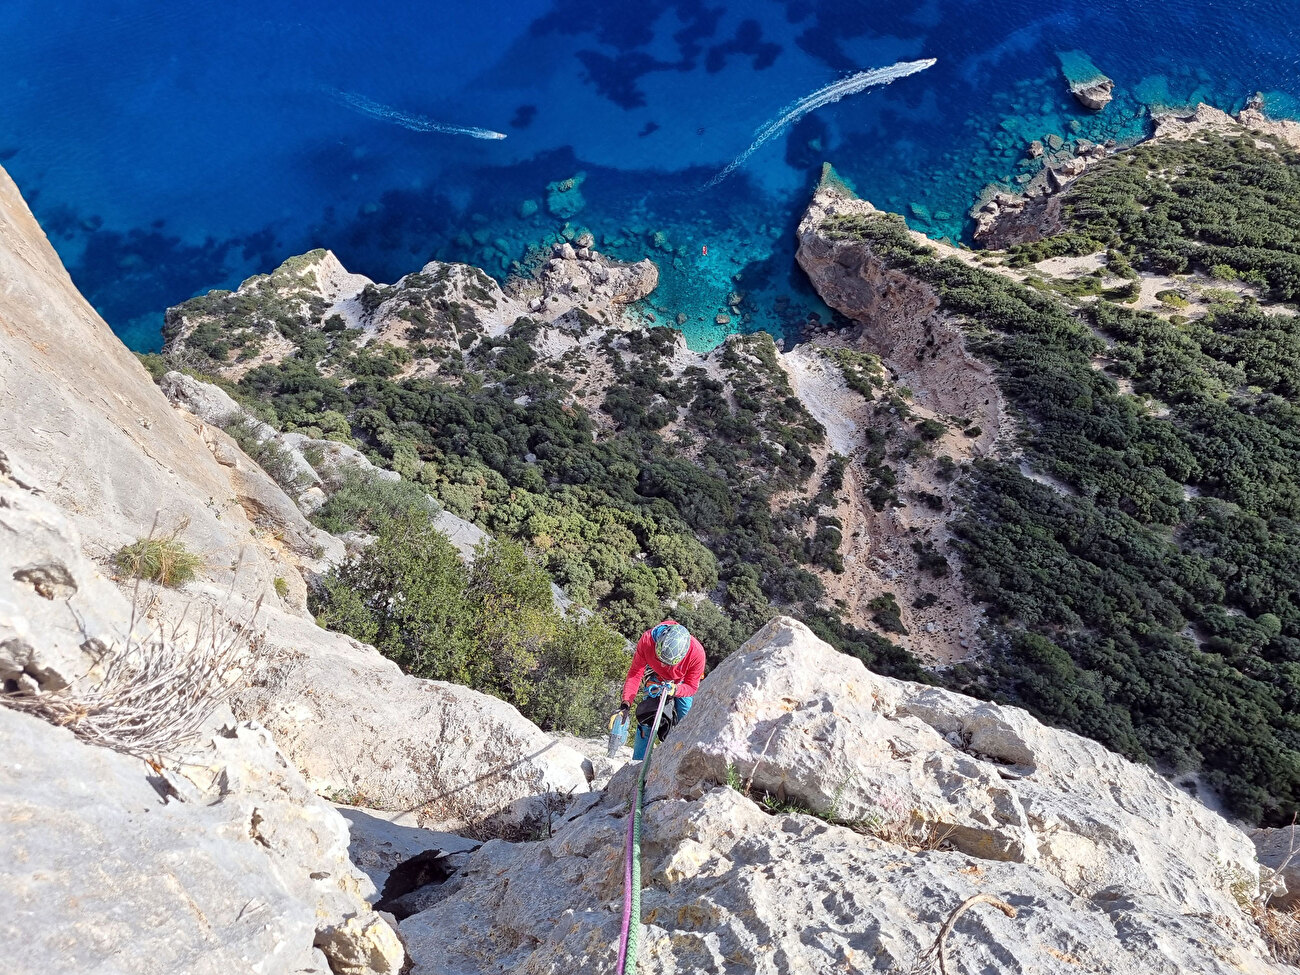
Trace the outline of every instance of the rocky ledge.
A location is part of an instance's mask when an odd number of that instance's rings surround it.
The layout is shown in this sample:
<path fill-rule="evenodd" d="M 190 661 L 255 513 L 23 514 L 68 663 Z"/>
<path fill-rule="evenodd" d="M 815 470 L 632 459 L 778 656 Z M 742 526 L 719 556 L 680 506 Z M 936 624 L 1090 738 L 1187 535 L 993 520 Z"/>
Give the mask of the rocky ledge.
<path fill-rule="evenodd" d="M 967 898 L 987 894 L 1014 908 L 1014 919 L 980 904 L 959 919 L 945 942 L 952 972 L 1228 973 L 1277 971 L 1239 901 L 1255 893 L 1258 865 L 1247 835 L 1152 773 L 1078 736 L 1042 727 L 1025 712 L 878 675 L 822 642 L 797 621 L 778 617 L 704 680 L 690 715 L 656 755 L 650 771 L 644 834 L 641 960 L 646 970 L 668 972 L 908 971 L 934 942 L 940 927 Z M 593 971 L 613 965 L 620 920 L 623 833 L 635 766 L 617 773 L 607 790 L 580 801 L 546 841 L 520 844 L 491 841 L 469 857 L 458 875 L 426 893 L 427 908 L 400 923 L 418 975 L 458 975 L 486 971 Z"/>

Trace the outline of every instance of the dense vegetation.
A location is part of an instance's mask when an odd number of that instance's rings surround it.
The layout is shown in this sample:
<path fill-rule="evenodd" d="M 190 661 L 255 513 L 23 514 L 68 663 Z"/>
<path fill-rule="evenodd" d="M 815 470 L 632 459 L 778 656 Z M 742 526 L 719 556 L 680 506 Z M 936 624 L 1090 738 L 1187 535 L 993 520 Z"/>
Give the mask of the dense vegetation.
<path fill-rule="evenodd" d="M 669 329 L 596 333 L 582 351 L 557 362 L 537 356 L 540 323 L 525 317 L 496 339 L 480 329 L 472 303 L 456 302 L 441 281 L 413 274 L 372 301 L 376 314 L 409 323 L 402 347 L 374 342 L 359 348 L 359 332 L 327 319 L 308 295 L 287 302 L 282 288 L 270 298 L 265 320 L 240 295 L 213 294 L 171 310 L 172 332 L 206 333 L 207 323 L 233 313 L 244 331 L 287 339 L 294 350 L 281 360 L 255 366 L 227 389 L 277 428 L 348 442 L 403 476 L 404 483 L 501 538 L 520 541 L 565 591 L 629 637 L 670 614 L 693 629 L 716 662 L 781 609 L 801 616 L 831 641 L 881 670 L 923 678 L 911 656 L 878 635 L 854 629 L 817 604 L 824 592 L 812 566 L 840 570 L 838 526 L 823 514 L 840 485 L 835 478 L 815 485 L 813 451 L 825 434 L 793 394 L 767 335 L 737 337 L 715 354 L 716 370 L 670 368 L 677 335 Z M 349 530 L 360 506 L 347 498 L 375 490 L 374 485 L 344 484 L 315 519 L 334 532 Z M 187 341 L 180 357 L 193 372 L 219 374 L 240 359 L 234 350 L 195 351 Z M 609 370 L 602 399 L 584 407 L 574 392 L 593 368 Z M 587 335 L 590 323 L 579 316 L 569 324 L 573 335 Z M 434 364 L 411 377 L 401 373 L 410 362 Z"/>
<path fill-rule="evenodd" d="M 549 578 L 516 543 L 498 539 L 480 549 L 468 567 L 446 537 L 432 528 L 427 510 L 413 506 L 381 519 L 373 545 L 332 572 L 311 601 L 319 623 L 369 643 L 417 676 L 460 683 L 508 700 L 540 726 L 583 734 L 597 734 L 617 697 L 618 684 L 627 671 L 628 659 L 622 638 L 597 618 L 573 611 L 563 616 L 555 611 Z"/>
<path fill-rule="evenodd" d="M 949 678 L 961 688 L 1013 701 L 1136 758 L 1156 759 L 1177 770 L 1196 770 L 1238 813 L 1255 820 L 1287 821 L 1300 805 L 1300 492 L 1300 317 L 1262 312 L 1251 299 L 1220 291 L 1206 314 L 1195 321 L 1143 312 L 1100 298 L 1077 306 L 916 245 L 895 217 L 836 219 L 832 235 L 869 241 L 877 255 L 935 285 L 946 307 L 964 318 L 973 347 L 999 365 L 1000 384 L 1025 419 L 1026 459 L 1061 484 L 1061 490 L 1023 477 L 1015 466 L 990 460 L 976 464 L 965 480 L 965 513 L 955 524 L 967 582 L 993 609 L 997 629 L 992 659 L 956 668 Z M 1033 256 L 1111 247 L 1113 265 L 1181 272 L 1193 269 L 1260 282 L 1277 298 L 1295 299 L 1300 256 L 1300 160 L 1246 140 L 1211 139 L 1204 143 L 1147 145 L 1080 178 L 1069 197 L 1070 223 L 1060 237 L 1022 248 Z"/>
<path fill-rule="evenodd" d="M 1196 141 L 1163 140 L 1145 143 L 1086 172 L 1070 187 L 1063 204 L 1069 229 L 1061 234 L 1020 248 L 1020 253 L 1064 252 L 1063 241 L 1074 251 L 1086 253 L 1106 247 L 1133 266 L 1177 275 L 1196 269 L 1227 278 L 1238 277 L 1265 285 L 1274 299 L 1291 302 L 1300 298 L 1300 156 L 1280 148 L 1274 140 L 1241 132 L 1239 136 L 1208 135 Z"/>

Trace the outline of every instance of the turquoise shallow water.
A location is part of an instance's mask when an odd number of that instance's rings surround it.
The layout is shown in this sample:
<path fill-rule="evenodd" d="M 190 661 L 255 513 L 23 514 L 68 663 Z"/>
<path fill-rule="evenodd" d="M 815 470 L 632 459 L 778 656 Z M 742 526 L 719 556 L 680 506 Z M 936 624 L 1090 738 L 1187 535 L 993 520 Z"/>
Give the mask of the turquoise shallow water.
<path fill-rule="evenodd" d="M 1066 2 L 1050 7 L 1018 0 L 992 7 L 967 0 L 893 4 L 779 0 L 708 4 L 686 0 L 598 6 L 566 0 L 489 0 L 473 5 L 330 2 L 278 4 L 71 0 L 57 6 L 14 0 L 0 7 L 0 161 L 19 182 L 79 285 L 130 346 L 156 348 L 163 309 L 197 292 L 234 283 L 315 245 L 333 248 L 350 268 L 389 281 L 432 258 L 471 261 L 504 278 L 559 234 L 591 230 L 604 249 L 629 260 L 651 255 L 661 266 L 661 287 L 646 306 L 658 321 L 682 322 L 691 344 L 704 349 L 738 328 L 794 334 L 810 316 L 829 316 L 793 263 L 793 230 L 821 163 L 829 159 L 866 196 L 933 236 L 960 239 L 969 229 L 965 210 L 989 180 L 1014 185 L 1031 139 L 1131 139 L 1146 132 L 1148 106 L 1210 102 L 1230 110 L 1261 89 L 1275 114 L 1300 115 L 1300 9 L 1294 0 Z M 721 185 L 706 186 L 785 106 L 856 71 L 919 58 L 937 59 L 931 69 L 818 108 L 766 142 Z M 1116 82 L 1116 100 L 1101 114 L 1082 110 L 1067 92 L 1057 53 L 1079 50 Z M 578 190 L 548 197 L 547 185 L 582 175 Z"/>

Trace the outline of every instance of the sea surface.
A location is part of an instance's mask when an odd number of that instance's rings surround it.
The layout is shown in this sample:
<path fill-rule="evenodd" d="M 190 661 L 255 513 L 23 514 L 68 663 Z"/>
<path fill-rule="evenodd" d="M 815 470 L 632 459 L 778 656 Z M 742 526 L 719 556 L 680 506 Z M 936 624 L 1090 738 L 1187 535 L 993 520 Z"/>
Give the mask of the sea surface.
<path fill-rule="evenodd" d="M 811 316 L 829 317 L 793 262 L 793 231 L 823 162 L 830 161 L 864 196 L 933 236 L 960 240 L 970 231 L 967 210 L 984 185 L 1025 175 L 1031 139 L 1135 139 L 1149 129 L 1149 108 L 1207 102 L 1233 111 L 1258 90 L 1276 116 L 1300 117 L 1300 0 L 1129 0 L 854 2 L 847 0 L 612 0 L 481 0 L 465 3 L 137 0 L 6 0 L 0 7 L 0 161 L 24 192 L 79 287 L 129 346 L 142 352 L 160 347 L 162 313 L 170 304 L 273 268 L 286 257 L 323 245 L 352 269 L 388 282 L 432 259 L 472 262 L 501 279 L 525 269 L 554 241 L 589 230 L 613 256 L 659 262 L 662 285 L 641 309 L 658 322 L 679 323 L 694 348 L 710 348 L 732 331 L 761 329 L 792 337 Z M 1082 110 L 1068 93 L 1061 63 L 1079 64 L 1079 53 L 1116 82 L 1116 100 L 1100 114 Z M 888 84 L 865 88 L 801 114 L 800 100 L 860 72 L 925 58 L 935 65 Z M 757 140 L 760 144 L 725 179 L 719 174 Z"/>

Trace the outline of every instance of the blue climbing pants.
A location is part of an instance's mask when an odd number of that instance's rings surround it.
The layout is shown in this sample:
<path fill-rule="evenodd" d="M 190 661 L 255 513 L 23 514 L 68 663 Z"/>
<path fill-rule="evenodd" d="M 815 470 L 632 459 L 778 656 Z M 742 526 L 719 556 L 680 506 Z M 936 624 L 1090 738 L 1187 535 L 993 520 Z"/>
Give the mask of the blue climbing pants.
<path fill-rule="evenodd" d="M 632 757 L 635 762 L 643 759 L 649 742 L 650 728 L 649 724 L 637 724 Z M 680 723 L 689 711 L 693 702 L 693 697 L 673 699 L 674 708 L 673 725 Z M 653 714 L 649 720 L 653 721 Z"/>

